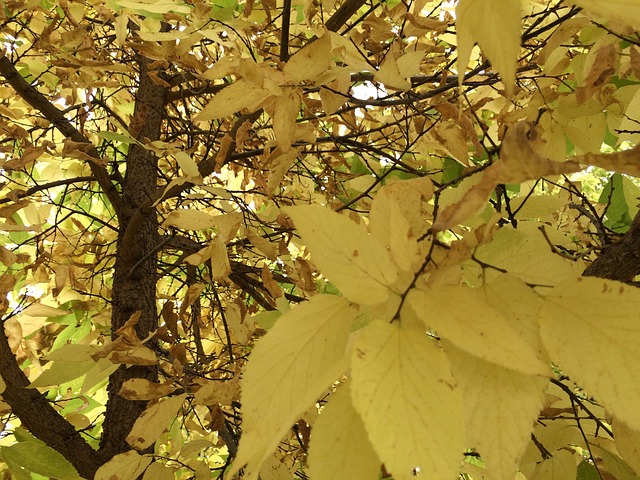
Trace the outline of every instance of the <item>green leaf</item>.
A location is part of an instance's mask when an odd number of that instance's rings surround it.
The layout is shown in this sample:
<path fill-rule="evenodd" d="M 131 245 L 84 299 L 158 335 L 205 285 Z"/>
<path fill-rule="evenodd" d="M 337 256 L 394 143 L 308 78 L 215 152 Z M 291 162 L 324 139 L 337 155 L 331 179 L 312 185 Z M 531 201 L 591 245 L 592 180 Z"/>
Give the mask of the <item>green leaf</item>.
<path fill-rule="evenodd" d="M 286 312 L 256 345 L 247 363 L 242 385 L 243 432 L 230 477 L 247 463 L 244 476 L 248 480 L 255 480 L 262 464 L 291 426 L 348 367 L 346 348 L 349 334 L 355 315 L 348 302 L 340 297 L 325 295 L 316 295 L 309 301 Z"/>
<path fill-rule="evenodd" d="M 40 442 L 30 441 L 16 443 L 16 444 L 6 447 L 0 447 L 0 453 L 7 463 L 14 463 L 34 473 L 50 477 L 62 478 L 71 480 L 80 478 L 76 470 L 60 453 L 48 446 Z"/>

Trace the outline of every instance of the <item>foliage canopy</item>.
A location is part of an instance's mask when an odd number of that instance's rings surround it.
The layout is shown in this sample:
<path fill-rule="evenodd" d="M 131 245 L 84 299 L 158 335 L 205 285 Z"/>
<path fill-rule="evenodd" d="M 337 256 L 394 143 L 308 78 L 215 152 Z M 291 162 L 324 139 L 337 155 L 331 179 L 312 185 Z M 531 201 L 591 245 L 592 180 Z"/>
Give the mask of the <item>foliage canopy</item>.
<path fill-rule="evenodd" d="M 640 474 L 640 358 L 640 292 L 633 280 L 640 272 L 640 146 L 640 0 L 387 0 L 303 1 L 243 0 L 2 0 L 0 64 L 0 292 L 1 464 L 5 478 L 170 479 L 364 479 L 637 479 Z"/>

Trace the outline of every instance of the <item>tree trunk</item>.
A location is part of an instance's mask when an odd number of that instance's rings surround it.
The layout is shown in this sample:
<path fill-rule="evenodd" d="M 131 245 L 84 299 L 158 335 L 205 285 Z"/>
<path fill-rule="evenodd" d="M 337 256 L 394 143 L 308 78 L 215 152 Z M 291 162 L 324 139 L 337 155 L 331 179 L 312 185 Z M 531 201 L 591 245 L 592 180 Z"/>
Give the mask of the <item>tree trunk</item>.
<path fill-rule="evenodd" d="M 117 337 L 115 333 L 135 313 L 140 311 L 141 315 L 136 327 L 137 334 L 142 340 L 157 328 L 156 287 L 156 257 L 155 248 L 159 242 L 158 219 L 154 208 L 146 208 L 157 187 L 157 159 L 152 152 L 136 144 L 132 144 L 127 155 L 125 176 L 122 191 L 122 204 L 120 214 L 120 225 L 112 293 L 112 338 Z M 125 440 L 135 421 L 146 407 L 146 402 L 126 400 L 117 395 L 124 381 L 133 378 L 143 378 L 153 381 L 157 380 L 157 366 L 135 366 L 127 367 L 123 365 L 111 375 L 108 389 L 109 397 L 107 405 L 99 454 L 102 461 L 108 461 L 112 456 L 131 449 Z M 163 116 L 165 88 L 155 84 L 148 74 L 148 60 L 139 57 L 140 75 L 133 119 L 130 133 L 141 142 L 159 140 Z"/>

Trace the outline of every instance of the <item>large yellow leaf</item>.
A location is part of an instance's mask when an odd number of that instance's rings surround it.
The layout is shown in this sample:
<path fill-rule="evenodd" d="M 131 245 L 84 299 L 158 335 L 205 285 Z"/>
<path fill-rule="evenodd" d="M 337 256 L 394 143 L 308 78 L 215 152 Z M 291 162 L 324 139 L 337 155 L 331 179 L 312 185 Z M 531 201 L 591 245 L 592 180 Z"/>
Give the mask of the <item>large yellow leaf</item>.
<path fill-rule="evenodd" d="M 124 453 L 116 455 L 98 469 L 95 476 L 95 480 L 134 480 L 138 478 L 152 461 L 151 456 L 141 456 L 135 450 L 131 450 Z"/>
<path fill-rule="evenodd" d="M 187 394 L 182 394 L 165 400 L 148 407 L 137 419 L 127 437 L 127 441 L 130 445 L 138 450 L 144 450 L 153 444 L 156 440 L 168 427 L 170 422 L 176 415 L 178 411 L 182 406 Z"/>
<path fill-rule="evenodd" d="M 564 280 L 574 278 L 580 275 L 582 271 L 581 265 L 577 263 L 552 253 L 549 245 L 541 233 L 534 228 L 526 233 L 520 229 L 502 228 L 494 237 L 492 241 L 479 247 L 475 253 L 475 258 L 483 263 L 484 268 L 476 262 L 468 261 L 469 269 L 476 268 L 479 275 L 486 279 L 491 279 L 500 275 L 500 269 L 518 277 L 529 284 L 539 286 L 552 286 Z"/>
<path fill-rule="evenodd" d="M 631 428 L 622 421 L 615 419 L 614 422 L 614 431 L 616 447 L 621 456 L 629 466 L 633 468 L 637 474 L 640 474 L 640 430 Z"/>
<path fill-rule="evenodd" d="M 445 343 L 447 355 L 451 363 L 454 376 L 462 391 L 468 442 L 479 451 L 492 478 L 501 479 L 513 478 L 522 455 L 529 441 L 536 420 L 543 403 L 545 388 L 549 379 L 538 376 L 524 374 L 480 359 Z"/>
<path fill-rule="evenodd" d="M 564 373 L 598 399 L 617 418 L 621 418 L 633 429 L 640 430 L 640 411 L 638 407 L 640 367 L 640 329 L 638 325 L 638 312 L 640 308 L 640 292 L 637 288 L 613 281 L 589 277 L 582 277 L 559 285 L 545 296 L 545 302 L 540 314 L 541 337 L 553 360 Z"/>
<path fill-rule="evenodd" d="M 331 37 L 325 34 L 313 42 L 309 43 L 290 58 L 283 70 L 285 74 L 296 82 L 300 82 L 306 80 L 314 80 L 323 73 L 325 73 L 332 65 L 331 46 Z"/>
<path fill-rule="evenodd" d="M 407 303 L 424 324 L 426 328 L 432 329 L 441 337 L 470 354 L 497 365 L 531 375 L 549 375 L 549 366 L 539 358 L 538 352 L 511 327 L 504 316 L 489 305 L 480 292 L 467 287 L 442 285 L 426 291 L 414 289 L 407 296 Z"/>
<path fill-rule="evenodd" d="M 381 463 L 372 447 L 360 416 L 354 408 L 350 396 L 350 389 L 349 385 L 344 385 L 333 395 L 314 424 L 309 453 L 309 472 L 311 479 L 316 480 L 330 479 L 335 480 L 370 480 L 375 478 L 380 470 Z"/>
<path fill-rule="evenodd" d="M 389 288 L 397 279 L 398 271 L 389 253 L 381 243 L 367 233 L 365 229 L 343 216 L 327 208 L 316 205 L 289 207 L 284 211 L 293 219 L 297 230 L 312 256 L 312 260 L 320 269 L 340 290 L 346 297 L 355 302 L 366 305 L 373 305 L 386 301 L 389 296 Z"/>
<path fill-rule="evenodd" d="M 255 83 L 250 82 L 244 79 L 239 79 L 219 92 L 213 98 L 194 119 L 196 121 L 205 121 L 218 119 L 226 117 L 241 111 L 246 108 L 255 109 L 271 93 L 267 89 L 258 87 Z"/>
<path fill-rule="evenodd" d="M 517 59 L 520 48 L 521 19 L 520 0 L 459 0 L 456 10 L 457 22 L 458 50 L 458 68 L 461 83 L 475 42 L 479 43 L 484 53 L 488 57 L 496 71 L 500 74 L 504 82 L 508 93 L 512 91 L 515 79 Z"/>
<path fill-rule="evenodd" d="M 351 394 L 354 406 L 361 416 L 375 451 L 396 480 L 411 480 L 415 478 L 413 471 L 418 471 L 427 478 L 442 479 L 453 479 L 457 474 L 464 446 L 463 409 L 461 395 L 451 375 L 448 362 L 438 343 L 419 330 L 410 329 L 402 325 L 402 321 L 391 324 L 380 321 L 374 321 L 359 331 L 353 347 Z"/>
<path fill-rule="evenodd" d="M 614 19 L 620 21 L 637 28 L 640 28 L 640 0 L 572 0 L 573 3 L 599 16 Z"/>
<path fill-rule="evenodd" d="M 337 296 L 317 295 L 308 302 L 300 305 L 281 316 L 272 329 L 258 342 L 249 359 L 243 378 L 241 399 L 243 408 L 243 432 L 230 477 L 247 463 L 243 479 L 255 480 L 262 464 L 291 426 L 348 367 L 346 347 L 354 313 L 347 301 Z"/>

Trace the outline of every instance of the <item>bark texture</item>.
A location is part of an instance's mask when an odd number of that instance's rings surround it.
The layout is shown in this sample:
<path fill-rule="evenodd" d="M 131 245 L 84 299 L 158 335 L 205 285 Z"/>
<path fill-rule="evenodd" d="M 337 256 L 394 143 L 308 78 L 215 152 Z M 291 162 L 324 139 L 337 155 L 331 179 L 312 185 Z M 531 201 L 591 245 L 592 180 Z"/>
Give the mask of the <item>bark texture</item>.
<path fill-rule="evenodd" d="M 634 277 L 640 274 L 640 211 L 634 219 L 630 230 L 617 242 L 606 247 L 599 256 L 583 273 L 584 276 L 592 276 L 626 282 L 632 281 Z"/>
<path fill-rule="evenodd" d="M 148 206 L 157 186 L 157 160 L 154 153 L 134 143 L 130 148 L 126 161 L 126 171 L 122 188 L 122 202 L 119 219 L 120 224 L 112 292 L 112 337 L 116 336 L 115 332 L 135 313 L 140 311 L 141 315 L 136 327 L 139 338 L 144 340 L 157 326 L 156 289 L 156 258 L 155 249 L 159 242 L 158 222 L 155 209 Z M 137 417 L 146 409 L 146 402 L 126 400 L 118 395 L 123 382 L 131 378 L 143 378 L 153 381 L 157 380 L 157 366 L 121 366 L 110 378 L 108 390 L 109 394 L 99 454 L 102 461 L 108 461 L 112 456 L 130 449 L 126 438 Z M 147 71 L 148 60 L 139 57 L 140 73 L 133 120 L 130 131 L 140 142 L 159 140 L 163 118 L 165 88 L 154 83 Z"/>

